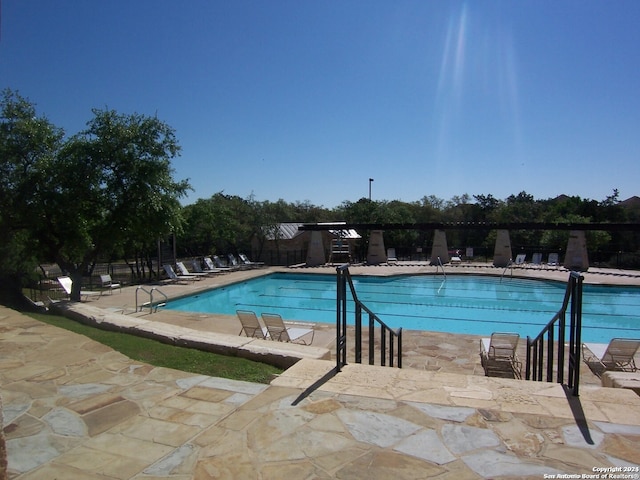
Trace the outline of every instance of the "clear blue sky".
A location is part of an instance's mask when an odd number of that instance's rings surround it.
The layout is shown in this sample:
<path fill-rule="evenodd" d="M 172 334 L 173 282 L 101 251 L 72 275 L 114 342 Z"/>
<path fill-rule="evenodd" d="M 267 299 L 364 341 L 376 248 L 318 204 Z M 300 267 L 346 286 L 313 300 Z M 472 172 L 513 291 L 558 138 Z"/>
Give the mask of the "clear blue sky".
<path fill-rule="evenodd" d="M 497 0 L 452 1 L 438 0 L 219 1 L 117 0 L 3 0 L 0 39 L 0 87 L 17 90 L 37 105 L 38 112 L 71 135 L 83 130 L 93 107 L 157 116 L 175 129 L 183 151 L 174 164 L 176 179 L 189 178 L 195 190 L 184 204 L 220 192 L 263 200 L 307 201 L 329 208 L 368 196 L 369 178 L 373 178 L 372 197 L 377 200 L 416 201 L 429 194 L 448 200 L 455 195 L 491 194 L 500 200 L 524 190 L 540 200 L 563 193 L 601 201 L 618 187 L 621 200 L 640 193 L 640 0 L 593 1 Z"/>

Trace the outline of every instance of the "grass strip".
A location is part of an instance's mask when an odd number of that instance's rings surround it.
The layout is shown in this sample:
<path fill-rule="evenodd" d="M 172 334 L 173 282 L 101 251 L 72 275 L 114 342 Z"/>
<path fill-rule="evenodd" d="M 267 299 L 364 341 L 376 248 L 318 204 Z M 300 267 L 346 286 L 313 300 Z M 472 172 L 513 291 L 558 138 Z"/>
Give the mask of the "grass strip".
<path fill-rule="evenodd" d="M 189 348 L 170 345 L 158 341 L 124 333 L 108 331 L 82 324 L 62 316 L 40 313 L 24 312 L 29 316 L 42 322 L 80 334 L 109 347 L 134 360 L 143 362 L 151 365 L 170 368 L 192 373 L 258 383 L 269 383 L 274 374 L 280 374 L 283 370 L 273 366 L 237 357 L 226 356 Z"/>

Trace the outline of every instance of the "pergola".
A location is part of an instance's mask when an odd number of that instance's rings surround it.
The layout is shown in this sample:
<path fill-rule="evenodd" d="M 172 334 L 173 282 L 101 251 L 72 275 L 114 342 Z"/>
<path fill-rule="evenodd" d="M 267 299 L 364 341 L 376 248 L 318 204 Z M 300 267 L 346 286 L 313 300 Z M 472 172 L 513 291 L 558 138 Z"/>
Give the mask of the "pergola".
<path fill-rule="evenodd" d="M 315 232 L 338 229 L 369 230 L 370 234 L 367 257 L 367 263 L 374 264 L 386 263 L 387 257 L 383 237 L 384 230 L 405 230 L 434 231 L 434 239 L 430 262 L 448 263 L 450 259 L 446 239 L 446 230 L 467 229 L 498 231 L 494 252 L 493 264 L 498 267 L 507 267 L 512 261 L 511 241 L 509 235 L 509 230 L 562 230 L 571 231 L 566 251 L 564 262 L 565 267 L 572 270 L 586 271 L 589 266 L 586 244 L 585 231 L 640 231 L 640 223 L 578 223 L 556 222 L 440 222 L 418 223 L 331 223 L 303 224 L 298 230 L 312 231 L 312 240 L 307 259 L 307 264 L 316 265 L 324 263 L 324 252 L 322 241 L 313 237 Z"/>

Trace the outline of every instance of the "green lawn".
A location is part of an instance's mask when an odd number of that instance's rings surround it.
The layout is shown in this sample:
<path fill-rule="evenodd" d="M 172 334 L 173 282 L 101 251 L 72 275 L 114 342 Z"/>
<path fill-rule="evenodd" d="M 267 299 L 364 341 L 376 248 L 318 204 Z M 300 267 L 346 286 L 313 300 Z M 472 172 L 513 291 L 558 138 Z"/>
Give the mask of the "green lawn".
<path fill-rule="evenodd" d="M 215 354 L 194 349 L 169 345 L 157 341 L 123 333 L 107 331 L 85 325 L 61 316 L 39 313 L 25 313 L 33 318 L 48 324 L 78 333 L 110 347 L 132 359 L 156 366 L 161 366 L 198 374 L 261 383 L 269 383 L 273 375 L 281 373 L 282 369 L 262 363 L 240 358 Z"/>

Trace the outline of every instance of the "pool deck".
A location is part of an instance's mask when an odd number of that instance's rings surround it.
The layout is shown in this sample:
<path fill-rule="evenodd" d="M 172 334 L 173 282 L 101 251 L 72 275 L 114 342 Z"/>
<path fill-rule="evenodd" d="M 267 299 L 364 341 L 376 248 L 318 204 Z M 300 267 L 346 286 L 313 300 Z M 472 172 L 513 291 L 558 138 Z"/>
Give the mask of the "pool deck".
<path fill-rule="evenodd" d="M 132 360 L 82 336 L 41 323 L 0 306 L 0 389 L 8 463 L 8 479 L 86 479 L 331 478 L 411 479 L 420 478 L 542 478 L 546 474 L 594 474 L 594 468 L 636 468 L 640 457 L 640 397 L 630 390 L 599 387 L 599 381 L 583 364 L 580 397 L 570 397 L 559 384 L 484 377 L 478 357 L 479 337 L 421 332 L 404 333 L 404 369 L 383 368 L 351 363 L 336 375 L 334 360 L 304 358 L 267 385 L 239 382 L 149 366 Z M 128 287 L 82 305 L 108 312 L 122 311 L 134 323 L 144 320 L 145 329 L 172 332 L 179 328 L 238 337 L 240 323 L 234 316 L 181 314 L 175 312 L 135 313 L 135 287 Z M 162 285 L 161 290 L 171 297 L 245 279 L 279 269 L 262 269 L 230 273 L 186 285 Z M 593 269 L 585 274 L 585 282 L 640 285 L 640 274 Z M 433 273 L 435 266 L 402 264 L 393 266 L 352 267 L 353 274 Z M 567 279 L 566 270 L 518 268 L 518 276 Z M 317 332 L 313 347 L 331 349 L 336 338 L 329 324 Z M 503 269 L 467 265 L 447 268 L 447 272 L 502 274 Z M 331 274 L 335 268 L 323 267 L 303 270 Z"/>

